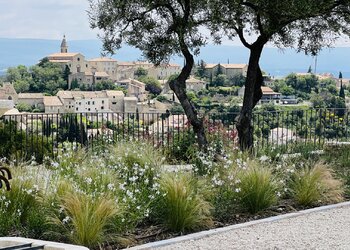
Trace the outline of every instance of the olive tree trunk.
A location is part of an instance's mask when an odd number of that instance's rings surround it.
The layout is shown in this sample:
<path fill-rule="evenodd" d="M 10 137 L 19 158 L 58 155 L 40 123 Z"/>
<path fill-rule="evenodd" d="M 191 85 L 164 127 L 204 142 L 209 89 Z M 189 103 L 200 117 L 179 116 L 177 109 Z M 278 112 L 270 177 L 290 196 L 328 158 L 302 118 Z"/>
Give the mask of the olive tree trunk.
<path fill-rule="evenodd" d="M 263 81 L 262 73 L 259 64 L 260 57 L 263 49 L 264 43 L 262 42 L 257 42 L 250 47 L 250 54 L 245 88 L 243 104 L 239 118 L 236 126 L 238 131 L 239 141 L 239 145 L 241 150 L 250 150 L 253 145 L 253 138 L 252 113 L 253 109 L 261 98 L 262 94 L 261 88 Z"/>
<path fill-rule="evenodd" d="M 197 111 L 190 101 L 187 95 L 186 90 L 186 79 L 190 76 L 194 63 L 193 55 L 190 52 L 184 42 L 181 45 L 182 54 L 183 54 L 185 58 L 185 64 L 179 76 L 173 80 L 172 79 L 169 83 L 170 88 L 173 90 L 180 102 L 183 108 L 188 120 L 192 126 L 195 133 L 197 137 L 197 141 L 200 148 L 201 149 L 205 150 L 208 143 L 206 138 L 204 126 L 203 119 L 198 117 Z"/>

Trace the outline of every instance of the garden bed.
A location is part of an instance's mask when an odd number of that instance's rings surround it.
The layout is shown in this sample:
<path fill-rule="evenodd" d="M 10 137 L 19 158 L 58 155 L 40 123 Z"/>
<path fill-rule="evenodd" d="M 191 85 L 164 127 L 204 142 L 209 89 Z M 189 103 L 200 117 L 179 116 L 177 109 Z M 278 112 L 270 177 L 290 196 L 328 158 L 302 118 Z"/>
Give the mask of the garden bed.
<path fill-rule="evenodd" d="M 213 229 L 293 212 L 307 208 L 340 202 L 349 198 L 350 170 L 349 154 L 338 150 L 336 158 L 332 152 L 312 153 L 314 149 L 306 145 L 298 146 L 300 151 L 289 151 L 276 147 L 249 154 L 230 149 L 226 149 L 215 143 L 209 147 L 206 153 L 195 151 L 186 157 L 190 158 L 192 164 L 183 166 L 180 161 L 176 166 L 166 165 L 171 155 L 165 155 L 148 144 L 133 142 L 125 142 L 112 146 L 106 145 L 91 152 L 80 150 L 73 150 L 68 143 L 55 159 L 46 158 L 41 165 L 33 160 L 29 162 L 12 162 L 5 159 L 1 164 L 10 168 L 12 173 L 11 191 L 0 190 L 0 236 L 16 236 L 83 245 L 92 249 L 111 249 L 128 247 L 161 240 L 204 230 Z M 292 154 L 293 157 L 285 157 L 285 153 Z"/>

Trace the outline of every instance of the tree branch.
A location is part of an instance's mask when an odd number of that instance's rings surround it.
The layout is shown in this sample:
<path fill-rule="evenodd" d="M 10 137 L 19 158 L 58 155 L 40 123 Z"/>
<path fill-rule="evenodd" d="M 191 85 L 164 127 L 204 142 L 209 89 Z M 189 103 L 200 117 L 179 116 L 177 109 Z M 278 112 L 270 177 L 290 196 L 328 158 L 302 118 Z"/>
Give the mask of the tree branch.
<path fill-rule="evenodd" d="M 241 41 L 244 46 L 250 49 L 253 46 L 247 42 L 245 38 L 243 33 L 243 29 L 242 28 L 234 27 L 234 29 L 238 35 Z"/>

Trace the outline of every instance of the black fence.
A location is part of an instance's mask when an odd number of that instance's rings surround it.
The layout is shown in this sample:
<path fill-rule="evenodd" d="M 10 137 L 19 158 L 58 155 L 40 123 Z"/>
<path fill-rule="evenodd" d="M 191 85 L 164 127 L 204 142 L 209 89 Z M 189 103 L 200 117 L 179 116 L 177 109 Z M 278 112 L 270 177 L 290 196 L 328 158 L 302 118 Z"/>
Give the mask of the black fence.
<path fill-rule="evenodd" d="M 181 114 L 157 113 L 107 113 L 77 113 L 55 114 L 27 114 L 5 115 L 0 118 L 0 156 L 14 155 L 18 157 L 26 158 L 33 156 L 40 160 L 45 155 L 54 155 L 68 143 L 75 147 L 84 147 L 93 148 L 100 145 L 125 140 L 137 140 L 148 141 L 156 147 L 172 150 L 179 146 L 179 142 L 186 140 L 195 141 L 195 136 L 185 115 Z M 348 141 L 350 128 L 349 119 L 349 109 L 308 109 L 306 110 L 272 111 L 255 112 L 253 116 L 254 138 L 255 147 L 263 147 L 273 145 L 286 145 L 297 142 L 310 143 L 316 146 L 320 146 L 327 141 Z M 227 146 L 236 147 L 238 142 L 238 136 L 235 126 L 239 113 L 210 113 L 203 116 L 209 140 L 217 140 Z"/>

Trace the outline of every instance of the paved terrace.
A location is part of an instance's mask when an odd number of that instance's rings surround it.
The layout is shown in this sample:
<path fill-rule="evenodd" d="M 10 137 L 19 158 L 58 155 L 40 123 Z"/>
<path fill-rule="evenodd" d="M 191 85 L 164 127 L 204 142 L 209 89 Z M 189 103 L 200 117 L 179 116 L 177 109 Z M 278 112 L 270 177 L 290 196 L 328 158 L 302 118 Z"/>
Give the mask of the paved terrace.
<path fill-rule="evenodd" d="M 275 250 L 294 249 L 323 249 L 327 250 L 340 249 L 350 249 L 350 202 L 346 202 L 340 204 L 317 208 L 269 218 L 261 220 L 193 234 L 159 242 L 152 243 L 134 248 L 135 249 L 157 249 L 168 250 L 172 249 L 197 250 L 208 249 L 212 250 L 216 249 L 220 250 L 225 249 L 271 249 Z"/>

